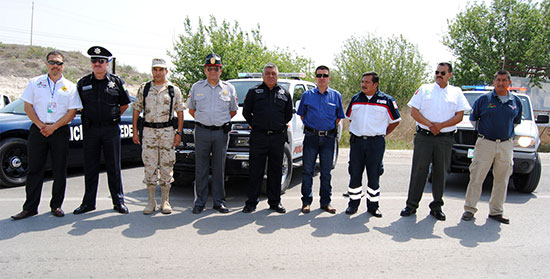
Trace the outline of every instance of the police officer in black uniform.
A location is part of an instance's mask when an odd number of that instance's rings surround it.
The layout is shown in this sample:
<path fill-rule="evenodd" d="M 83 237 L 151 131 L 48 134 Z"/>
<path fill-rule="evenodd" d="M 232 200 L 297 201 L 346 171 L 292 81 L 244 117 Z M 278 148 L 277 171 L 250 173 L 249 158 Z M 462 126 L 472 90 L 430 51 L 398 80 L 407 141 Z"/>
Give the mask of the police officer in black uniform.
<path fill-rule="evenodd" d="M 267 159 L 267 191 L 269 208 L 279 213 L 286 213 L 285 208 L 280 204 L 282 163 L 287 130 L 287 123 L 292 119 L 293 113 L 292 101 L 289 93 L 277 84 L 278 74 L 277 66 L 271 62 L 264 66 L 262 75 L 263 83 L 255 86 L 249 90 L 244 102 L 243 115 L 252 128 L 250 139 L 250 161 L 248 193 L 248 199 L 243 210 L 244 213 L 249 213 L 254 211 L 258 202 L 258 198 Z"/>
<path fill-rule="evenodd" d="M 98 46 L 93 46 L 86 52 L 90 55 L 93 73 L 83 77 L 77 82 L 77 89 L 82 101 L 82 120 L 84 139 L 84 150 L 85 193 L 81 206 L 74 210 L 74 214 L 81 214 L 95 209 L 101 154 L 102 148 L 108 177 L 108 184 L 115 211 L 124 214 L 128 214 L 128 209 L 125 205 L 122 186 L 120 158 L 121 158 L 120 147 L 121 140 L 119 124 L 121 115 L 127 108 L 131 100 L 121 78 L 107 71 L 112 54 L 105 48 Z"/>

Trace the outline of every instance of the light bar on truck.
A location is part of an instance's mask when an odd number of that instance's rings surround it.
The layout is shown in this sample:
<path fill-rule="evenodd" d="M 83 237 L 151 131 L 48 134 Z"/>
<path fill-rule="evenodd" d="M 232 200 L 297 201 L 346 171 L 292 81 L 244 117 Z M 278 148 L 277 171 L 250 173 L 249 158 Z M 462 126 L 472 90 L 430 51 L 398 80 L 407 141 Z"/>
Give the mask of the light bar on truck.
<path fill-rule="evenodd" d="M 464 90 L 479 91 L 490 91 L 494 90 L 494 86 L 478 85 L 464 85 L 466 86 L 462 86 L 463 91 Z M 520 92 L 525 93 L 527 90 L 527 88 L 521 87 L 509 87 L 508 90 L 511 91 L 516 92 Z"/>
<path fill-rule="evenodd" d="M 280 78 L 292 78 L 296 79 L 305 78 L 307 74 L 303 73 L 279 73 L 278 76 Z M 262 73 L 238 73 L 238 77 L 241 78 L 260 78 L 262 77 Z"/>

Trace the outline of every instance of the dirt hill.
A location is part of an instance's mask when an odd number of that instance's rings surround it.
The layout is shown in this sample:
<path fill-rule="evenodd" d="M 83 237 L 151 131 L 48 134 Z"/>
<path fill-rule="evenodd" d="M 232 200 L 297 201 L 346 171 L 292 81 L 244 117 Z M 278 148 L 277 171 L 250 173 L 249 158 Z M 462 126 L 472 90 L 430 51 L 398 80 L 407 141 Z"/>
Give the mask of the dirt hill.
<path fill-rule="evenodd" d="M 0 74 L 0 92 L 9 96 L 13 99 L 18 98 L 26 86 L 30 78 L 47 73 L 45 64 L 46 54 L 54 49 L 37 46 L 32 46 L 0 43 Z M 66 64 L 64 71 L 64 76 L 68 79 L 76 83 L 81 77 L 91 72 L 89 58 L 81 53 L 76 51 L 62 51 Z M 143 82 L 151 79 L 151 74 L 137 72 L 132 66 L 117 64 L 116 69 L 116 73 L 124 79 L 127 85 L 130 94 L 135 94 L 138 86 Z"/>

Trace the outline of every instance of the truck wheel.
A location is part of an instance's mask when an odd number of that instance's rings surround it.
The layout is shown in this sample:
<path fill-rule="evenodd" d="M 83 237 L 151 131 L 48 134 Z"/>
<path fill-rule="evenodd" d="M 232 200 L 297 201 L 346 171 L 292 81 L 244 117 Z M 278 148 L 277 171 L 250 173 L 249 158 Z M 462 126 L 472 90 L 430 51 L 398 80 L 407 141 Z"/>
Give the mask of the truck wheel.
<path fill-rule="evenodd" d="M 281 190 L 281 194 L 285 193 L 285 192 L 289 186 L 292 179 L 293 167 L 291 153 L 289 144 L 285 144 L 284 148 L 282 168 Z M 267 192 L 267 184 L 266 180 L 267 170 L 267 162 L 266 164 L 266 170 L 261 188 L 261 193 L 266 194 Z"/>
<path fill-rule="evenodd" d="M 28 161 L 27 150 L 27 142 L 25 139 L 15 138 L 9 138 L 0 143 L 0 162 L 1 166 L 0 173 L 0 180 L 1 184 L 10 187 L 25 185 L 27 176 Z"/>
<path fill-rule="evenodd" d="M 531 173 L 527 174 L 513 174 L 512 179 L 513 177 L 514 187 L 520 192 L 527 193 L 531 193 L 536 190 L 537 187 L 540 180 L 541 174 L 541 164 L 539 155 L 537 154 L 534 167 Z"/>

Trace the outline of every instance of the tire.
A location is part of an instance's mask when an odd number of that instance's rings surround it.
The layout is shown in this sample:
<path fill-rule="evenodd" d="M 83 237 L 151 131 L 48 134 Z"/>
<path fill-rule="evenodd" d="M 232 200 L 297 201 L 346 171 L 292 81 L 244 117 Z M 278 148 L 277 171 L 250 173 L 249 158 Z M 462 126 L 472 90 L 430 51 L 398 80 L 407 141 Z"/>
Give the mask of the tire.
<path fill-rule="evenodd" d="M 5 186 L 12 187 L 25 185 L 27 176 L 28 160 L 27 142 L 25 139 L 17 138 L 10 138 L 0 142 L 0 162 L 1 166 L 0 171 L 0 183 Z"/>
<path fill-rule="evenodd" d="M 535 191 L 537 187 L 540 180 L 541 174 L 541 164 L 539 155 L 537 154 L 534 167 L 531 173 L 527 174 L 513 174 L 512 179 L 513 179 L 514 187 L 520 192 L 527 193 L 531 193 Z"/>
<path fill-rule="evenodd" d="M 291 153 L 289 144 L 285 144 L 284 148 L 282 168 L 281 192 L 281 194 L 285 193 L 285 192 L 288 188 L 292 179 L 293 167 Z M 267 189 L 266 176 L 264 176 L 264 180 L 261 187 L 261 191 L 262 195 L 267 193 Z M 267 165 L 266 163 L 266 167 L 267 169 Z"/>

